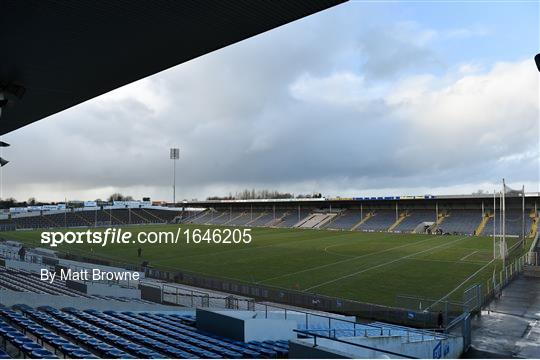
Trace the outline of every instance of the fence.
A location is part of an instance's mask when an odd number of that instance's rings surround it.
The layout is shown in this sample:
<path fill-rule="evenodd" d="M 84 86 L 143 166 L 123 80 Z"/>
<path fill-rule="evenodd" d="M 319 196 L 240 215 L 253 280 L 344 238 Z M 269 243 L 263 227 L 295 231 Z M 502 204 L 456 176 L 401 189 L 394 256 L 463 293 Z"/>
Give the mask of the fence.
<path fill-rule="evenodd" d="M 146 269 L 146 277 L 152 278 L 210 290 L 252 298 L 258 301 L 268 301 L 303 308 L 347 315 L 411 326 L 434 328 L 437 322 L 437 314 L 430 312 L 423 312 L 411 315 L 411 311 L 406 309 L 367 303 L 321 295 L 255 284 L 244 283 L 184 272 L 175 272 L 152 269 Z M 165 294 L 169 296 L 187 299 L 189 294 L 180 292 L 179 294 Z M 241 308 L 249 307 L 244 304 Z"/>
<path fill-rule="evenodd" d="M 423 327 L 427 327 L 435 322 L 438 327 L 439 315 L 440 313 L 442 317 L 442 325 L 443 327 L 451 322 L 468 310 L 463 302 L 453 301 L 449 299 L 442 299 L 438 300 L 410 295 L 404 295 L 400 294 L 396 296 L 396 307 L 406 309 L 408 318 L 416 318 L 426 322 Z"/>
<path fill-rule="evenodd" d="M 392 357 L 397 358 L 415 359 L 415 357 L 400 353 L 388 350 L 376 348 L 374 347 L 359 343 L 345 340 L 330 336 L 313 334 L 312 332 L 297 330 L 292 330 L 303 337 L 310 338 L 313 342 L 312 348 L 317 348 L 318 345 L 317 342 L 318 339 L 326 339 L 342 344 L 362 349 L 370 350 L 380 354 L 379 356 L 382 358 L 390 358 L 389 355 Z"/>
<path fill-rule="evenodd" d="M 494 299 L 500 297 L 503 289 L 523 271 L 529 260 L 530 253 L 527 253 L 519 257 L 515 258 L 513 262 L 503 267 L 498 273 L 494 273 L 491 279 L 486 280 L 486 290 L 482 300 L 482 306 L 486 305 Z"/>
<path fill-rule="evenodd" d="M 263 302 L 257 302 L 253 299 L 207 293 L 179 285 L 161 284 L 149 282 L 141 282 L 141 292 L 144 299 L 159 302 L 170 305 L 181 305 L 191 307 L 216 308 L 223 308 L 239 310 L 247 310 L 256 312 L 258 318 L 281 319 L 294 319 L 297 323 L 299 328 L 308 331 L 312 335 L 333 337 L 374 337 L 396 335 L 396 327 L 374 324 L 359 324 L 355 320 L 342 317 L 306 311 L 301 309 L 280 306 Z M 404 337 L 405 341 L 414 341 L 432 338 L 435 334 L 432 330 L 404 329 L 400 328 L 398 332 Z M 441 329 L 436 329 L 436 336 L 445 337 Z"/>

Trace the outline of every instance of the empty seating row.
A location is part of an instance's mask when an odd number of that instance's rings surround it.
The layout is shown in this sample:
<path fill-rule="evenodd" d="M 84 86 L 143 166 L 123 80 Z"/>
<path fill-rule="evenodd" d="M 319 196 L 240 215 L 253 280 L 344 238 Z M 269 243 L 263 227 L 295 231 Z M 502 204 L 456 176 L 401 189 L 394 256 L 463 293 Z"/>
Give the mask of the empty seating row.
<path fill-rule="evenodd" d="M 409 211 L 407 215 L 394 229 L 394 231 L 401 232 L 411 232 L 415 230 L 421 223 L 427 222 L 434 223 L 436 220 L 437 215 L 435 210 L 430 211 L 428 210 L 416 210 L 412 211 Z"/>
<path fill-rule="evenodd" d="M 169 223 L 178 216 L 190 216 L 189 212 L 184 212 L 171 210 L 148 208 L 136 208 L 132 209 L 114 209 L 110 210 L 104 209 L 80 211 L 70 211 L 62 213 L 47 214 L 45 211 L 43 214 L 37 213 L 33 215 L 0 220 L 0 229 L 6 230 L 21 229 L 53 228 L 62 227 L 82 227 L 112 225 L 159 223 Z"/>
<path fill-rule="evenodd" d="M 390 211 L 382 210 L 380 211 L 376 211 L 373 216 L 368 219 L 359 226 L 356 230 L 369 231 L 385 231 L 397 220 L 395 211 Z"/>
<path fill-rule="evenodd" d="M 282 228 L 287 228 L 292 227 L 310 214 L 310 211 L 304 210 L 294 210 L 292 211 L 291 211 L 281 219 L 281 221 L 275 226 Z"/>
<path fill-rule="evenodd" d="M 324 227 L 328 229 L 345 230 L 350 230 L 354 226 L 360 222 L 362 218 L 365 214 L 359 210 L 346 210 L 339 215 L 330 222 Z"/>
<path fill-rule="evenodd" d="M 464 234 L 469 235 L 473 234 L 480 223 L 482 219 L 482 212 L 479 210 L 460 210 L 458 211 L 450 211 L 449 213 L 439 225 L 438 228 L 444 232 L 442 233 L 449 233 Z"/>
<path fill-rule="evenodd" d="M 28 337 L 25 333 L 8 322 L 17 323 L 24 321 L 15 315 L 21 315 L 6 308 L 0 308 L 0 316 L 2 317 L 0 320 L 0 338 L 2 338 L 2 346 L 4 350 L 0 353 L 0 357 L 5 358 L 10 358 L 10 350 L 15 349 L 16 351 L 15 356 L 22 354 L 25 357 L 40 359 L 46 358 L 48 359 L 57 358 L 56 355 Z M 31 326 L 33 323 L 26 323 L 25 325 Z M 35 332 L 41 330 L 36 327 Z M 48 330 L 43 329 L 45 334 Z"/>
<path fill-rule="evenodd" d="M 67 287 L 65 281 L 56 279 L 52 282 L 45 282 L 40 280 L 37 274 L 31 273 L 24 270 L 16 269 L 9 269 L 0 266 L 0 290 L 4 289 L 21 292 L 28 292 L 40 294 L 47 294 L 63 296 L 78 297 L 82 297 L 92 299 L 96 299 L 113 300 L 123 302 L 134 302 L 148 304 L 153 304 L 152 302 L 136 298 L 131 298 L 107 295 L 108 296 L 98 295 L 89 295 L 71 288 Z"/>

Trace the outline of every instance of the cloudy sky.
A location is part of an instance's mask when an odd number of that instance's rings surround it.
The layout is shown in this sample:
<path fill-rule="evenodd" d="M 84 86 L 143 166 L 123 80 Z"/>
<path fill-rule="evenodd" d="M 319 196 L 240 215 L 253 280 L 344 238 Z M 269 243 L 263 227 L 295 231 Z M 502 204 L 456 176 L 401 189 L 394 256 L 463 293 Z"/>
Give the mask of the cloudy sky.
<path fill-rule="evenodd" d="M 297 193 L 319 192 L 329 196 L 444 194 L 470 193 L 479 189 L 492 191 L 503 176 L 514 186 L 525 184 L 529 191 L 539 191 L 539 76 L 532 58 L 540 50 L 538 2 L 384 3 L 353 1 L 185 63 L 3 136 L 3 140 L 15 145 L 2 151 L 12 162 L 2 170 L 2 196 L 24 200 L 32 196 L 44 201 L 105 198 L 115 190 L 139 198 L 147 195 L 158 201 L 172 199 L 172 162 L 167 158 L 170 146 L 181 148 L 181 158 L 177 164 L 177 199 L 204 198 L 210 195 L 224 195 L 247 188 L 272 189 Z"/>

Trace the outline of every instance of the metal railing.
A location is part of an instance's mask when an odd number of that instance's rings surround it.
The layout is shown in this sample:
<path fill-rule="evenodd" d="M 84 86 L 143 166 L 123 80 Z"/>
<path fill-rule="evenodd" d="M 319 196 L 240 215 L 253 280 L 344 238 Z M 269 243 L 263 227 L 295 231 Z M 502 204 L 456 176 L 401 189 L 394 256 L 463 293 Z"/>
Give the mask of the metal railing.
<path fill-rule="evenodd" d="M 297 330 L 292 330 L 297 333 L 305 336 L 309 338 L 313 339 L 313 347 L 318 347 L 317 339 L 327 339 L 338 343 L 345 344 L 360 348 L 365 349 L 403 358 L 412 359 L 416 359 L 416 357 L 388 350 L 382 349 L 377 348 L 370 346 L 349 341 L 330 336 L 315 334 L 309 331 Z"/>
<path fill-rule="evenodd" d="M 509 264 L 502 268 L 496 276 L 495 275 L 490 279 L 487 280 L 486 285 L 486 292 L 483 297 L 482 306 L 486 306 L 488 304 L 494 299 L 500 297 L 503 289 L 507 286 L 521 273 L 522 273 L 525 267 L 528 263 L 529 253 L 526 253 L 516 258 L 515 258 L 513 262 Z"/>

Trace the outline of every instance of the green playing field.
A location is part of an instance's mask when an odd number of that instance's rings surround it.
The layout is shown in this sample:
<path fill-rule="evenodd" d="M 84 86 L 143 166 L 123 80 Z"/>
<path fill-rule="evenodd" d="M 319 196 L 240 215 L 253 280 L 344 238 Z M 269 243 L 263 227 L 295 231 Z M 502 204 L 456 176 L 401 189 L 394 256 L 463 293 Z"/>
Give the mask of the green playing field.
<path fill-rule="evenodd" d="M 216 244 L 203 241 L 198 244 L 188 244 L 182 239 L 174 244 L 110 244 L 104 247 L 88 244 L 60 245 L 58 250 L 129 263 L 139 264 L 146 259 L 152 267 L 166 270 L 177 269 L 216 277 L 303 291 L 385 305 L 396 306 L 396 295 L 403 294 L 439 299 L 449 294 L 454 298 L 460 298 L 465 287 L 477 283 L 484 285 L 491 276 L 495 267 L 500 270 L 501 260 L 493 260 L 493 239 L 486 237 L 418 235 L 418 234 L 367 233 L 356 231 L 335 231 L 292 229 L 254 228 L 252 232 L 252 242 L 248 244 Z M 139 232 L 162 231 L 193 230 L 197 228 L 204 230 L 217 227 L 187 225 L 164 225 L 160 226 L 132 226 L 122 228 L 132 232 L 135 238 Z M 2 234 L 4 238 L 22 241 L 32 246 L 40 246 L 40 231 L 20 231 Z M 138 257 L 137 250 L 142 247 L 142 257 Z"/>

